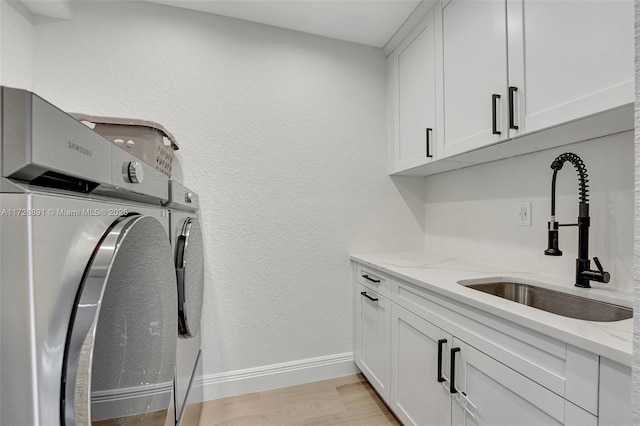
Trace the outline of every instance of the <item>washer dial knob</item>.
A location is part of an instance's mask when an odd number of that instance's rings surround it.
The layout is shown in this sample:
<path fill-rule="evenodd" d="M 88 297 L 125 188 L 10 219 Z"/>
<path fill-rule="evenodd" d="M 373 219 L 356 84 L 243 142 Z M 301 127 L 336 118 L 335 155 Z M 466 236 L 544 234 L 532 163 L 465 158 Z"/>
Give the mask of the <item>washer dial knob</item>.
<path fill-rule="evenodd" d="M 140 162 L 136 161 L 132 161 L 130 162 L 126 162 L 123 164 L 123 168 L 122 172 L 125 182 L 130 183 L 142 183 L 144 178 L 144 170 L 143 166 Z"/>

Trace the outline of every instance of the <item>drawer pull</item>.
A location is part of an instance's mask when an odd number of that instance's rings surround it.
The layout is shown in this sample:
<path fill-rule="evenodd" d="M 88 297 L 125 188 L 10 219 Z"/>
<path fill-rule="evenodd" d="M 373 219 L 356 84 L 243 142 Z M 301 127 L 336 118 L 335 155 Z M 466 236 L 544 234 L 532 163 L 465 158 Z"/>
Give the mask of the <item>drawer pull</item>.
<path fill-rule="evenodd" d="M 455 386 L 455 355 L 458 351 L 459 353 L 461 348 L 457 347 L 456 348 L 452 348 L 450 351 L 451 364 L 450 373 L 450 394 L 456 394 L 458 391 Z"/>
<path fill-rule="evenodd" d="M 376 302 L 380 299 L 376 298 L 374 298 L 370 296 L 364 291 L 360 293 L 368 299 L 372 301 Z"/>
<path fill-rule="evenodd" d="M 363 273 L 362 277 L 374 283 L 379 283 L 382 281 L 374 279 L 369 276 L 370 275 L 364 274 Z"/>
<path fill-rule="evenodd" d="M 442 367 L 443 347 L 444 345 L 447 341 L 447 339 L 442 339 L 438 340 L 438 356 L 437 377 L 437 381 L 441 383 L 445 381 L 445 379 L 442 375 Z"/>

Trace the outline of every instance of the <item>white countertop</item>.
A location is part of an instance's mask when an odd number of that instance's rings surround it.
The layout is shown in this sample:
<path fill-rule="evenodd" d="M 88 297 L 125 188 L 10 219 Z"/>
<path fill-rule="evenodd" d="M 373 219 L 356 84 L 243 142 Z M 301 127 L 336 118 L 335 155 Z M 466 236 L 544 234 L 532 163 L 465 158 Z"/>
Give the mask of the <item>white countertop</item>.
<path fill-rule="evenodd" d="M 529 282 L 538 286 L 633 308 L 633 295 L 618 293 L 610 289 L 602 288 L 581 289 L 571 285 L 573 277 L 568 277 L 564 280 L 536 273 L 526 272 L 477 262 L 454 258 L 445 259 L 423 253 L 387 253 L 377 254 L 351 255 L 351 260 L 379 270 L 399 279 L 418 285 L 458 301 L 483 310 L 523 326 L 630 367 L 632 363 L 633 319 L 613 322 L 596 322 L 567 318 L 474 290 L 457 283 L 461 280 L 482 279 L 497 277 L 517 279 L 522 282 Z"/>

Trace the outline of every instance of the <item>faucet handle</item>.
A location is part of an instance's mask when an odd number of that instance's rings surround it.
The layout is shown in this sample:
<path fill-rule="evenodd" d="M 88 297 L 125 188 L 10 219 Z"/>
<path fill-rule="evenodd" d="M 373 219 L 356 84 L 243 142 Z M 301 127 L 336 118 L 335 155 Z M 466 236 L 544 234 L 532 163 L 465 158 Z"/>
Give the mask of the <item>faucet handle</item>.
<path fill-rule="evenodd" d="M 603 273 L 604 271 L 604 269 L 602 265 L 597 257 L 594 257 L 593 259 L 599 271 L 599 272 Z"/>
<path fill-rule="evenodd" d="M 610 280 L 610 273 L 605 271 L 604 270 L 598 258 L 594 257 L 593 259 L 598 269 L 598 272 L 589 270 L 583 271 L 581 274 L 581 276 L 587 279 L 604 283 L 608 283 Z"/>

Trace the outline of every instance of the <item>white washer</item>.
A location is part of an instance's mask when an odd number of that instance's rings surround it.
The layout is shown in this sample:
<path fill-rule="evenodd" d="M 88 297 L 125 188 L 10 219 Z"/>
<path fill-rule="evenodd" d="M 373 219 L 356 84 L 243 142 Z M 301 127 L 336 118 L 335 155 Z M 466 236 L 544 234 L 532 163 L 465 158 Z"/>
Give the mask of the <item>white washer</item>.
<path fill-rule="evenodd" d="M 199 199 L 197 195 L 176 181 L 169 180 L 169 197 L 171 240 L 175 255 L 178 296 L 178 324 L 179 334 L 177 344 L 177 364 L 175 385 L 177 424 L 186 426 L 199 425 L 203 400 L 201 354 L 201 339 L 200 326 L 202 313 L 204 284 L 204 259 L 202 233 L 198 217 Z"/>
<path fill-rule="evenodd" d="M 113 419 L 121 424 L 137 423 L 171 425 L 175 422 L 173 390 L 177 328 L 177 301 L 174 261 L 169 239 L 168 211 L 161 205 L 168 200 L 167 178 L 42 99 L 27 91 L 1 87 L 0 128 L 2 155 L 0 190 L 0 380 L 0 425 L 85 425 L 98 420 Z"/>

